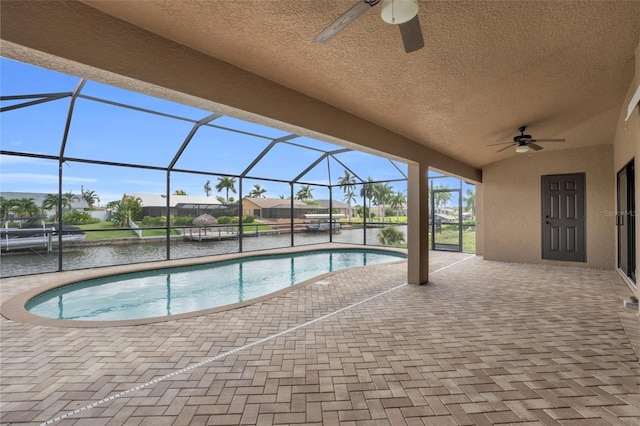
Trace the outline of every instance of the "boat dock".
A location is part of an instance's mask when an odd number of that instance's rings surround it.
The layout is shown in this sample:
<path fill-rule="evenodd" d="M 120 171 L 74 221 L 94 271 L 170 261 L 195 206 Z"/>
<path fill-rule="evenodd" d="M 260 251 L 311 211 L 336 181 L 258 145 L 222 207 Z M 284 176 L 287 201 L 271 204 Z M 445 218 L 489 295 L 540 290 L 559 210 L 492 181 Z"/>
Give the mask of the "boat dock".
<path fill-rule="evenodd" d="M 196 241 L 200 242 L 205 241 L 213 241 L 232 240 L 238 238 L 238 227 L 203 227 L 201 228 L 189 228 L 188 231 L 184 229 L 183 239 L 189 241 Z"/>

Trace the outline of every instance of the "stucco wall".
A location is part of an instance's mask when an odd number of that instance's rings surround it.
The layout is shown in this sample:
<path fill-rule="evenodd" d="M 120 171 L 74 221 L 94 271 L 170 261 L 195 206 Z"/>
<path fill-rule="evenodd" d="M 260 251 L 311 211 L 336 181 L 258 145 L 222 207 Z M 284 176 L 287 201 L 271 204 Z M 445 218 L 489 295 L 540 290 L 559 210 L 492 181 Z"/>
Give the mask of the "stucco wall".
<path fill-rule="evenodd" d="M 600 145 L 586 148 L 536 152 L 520 155 L 489 165 L 483 169 L 484 259 L 528 263 L 547 263 L 610 269 L 614 267 L 615 217 L 612 213 L 615 209 L 615 184 L 613 168 L 613 145 Z M 543 260 L 541 256 L 541 175 L 586 172 L 586 226 L 587 262 L 559 262 Z"/>

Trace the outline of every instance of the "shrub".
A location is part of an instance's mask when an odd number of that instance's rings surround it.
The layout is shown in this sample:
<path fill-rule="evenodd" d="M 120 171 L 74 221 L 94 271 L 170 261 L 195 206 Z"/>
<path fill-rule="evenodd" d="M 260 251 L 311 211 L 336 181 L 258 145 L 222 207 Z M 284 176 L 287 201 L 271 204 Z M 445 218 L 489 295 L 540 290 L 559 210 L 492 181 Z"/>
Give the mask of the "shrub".
<path fill-rule="evenodd" d="M 359 217 L 366 217 L 368 220 L 369 216 L 369 209 L 368 207 L 358 206 L 356 208 L 357 213 Z M 373 218 L 376 216 L 375 213 L 371 212 L 371 218 Z"/>
<path fill-rule="evenodd" d="M 219 224 L 230 224 L 232 219 L 231 217 L 227 216 L 220 216 L 217 218 Z M 237 221 L 237 218 L 236 219 Z"/>
<path fill-rule="evenodd" d="M 441 227 L 441 232 L 446 232 L 444 233 L 451 232 L 456 232 L 456 234 L 459 230 L 459 226 L 457 225 L 455 225 L 443 224 Z"/>
<path fill-rule="evenodd" d="M 218 216 L 217 219 L 219 224 L 237 224 L 240 222 L 239 221 L 237 216 Z M 253 223 L 256 221 L 255 220 L 254 216 L 250 215 L 243 215 L 242 219 L 243 223 Z"/>
<path fill-rule="evenodd" d="M 192 217 L 184 216 L 178 216 L 174 218 L 172 218 L 172 224 L 176 226 L 188 226 L 192 225 L 193 219 Z"/>
<path fill-rule="evenodd" d="M 77 210 L 73 210 L 68 212 L 63 215 L 62 220 L 63 224 L 72 225 L 80 225 L 98 223 L 100 222 L 100 220 L 92 217 L 89 213 L 83 211 Z"/>
<path fill-rule="evenodd" d="M 378 235 L 378 239 L 382 245 L 398 245 L 406 241 L 405 240 L 404 233 L 398 229 L 394 227 L 386 227 L 381 230 Z"/>
<path fill-rule="evenodd" d="M 166 217 L 162 216 L 157 217 L 145 216 L 142 220 L 142 225 L 151 227 L 164 226 L 166 225 Z"/>

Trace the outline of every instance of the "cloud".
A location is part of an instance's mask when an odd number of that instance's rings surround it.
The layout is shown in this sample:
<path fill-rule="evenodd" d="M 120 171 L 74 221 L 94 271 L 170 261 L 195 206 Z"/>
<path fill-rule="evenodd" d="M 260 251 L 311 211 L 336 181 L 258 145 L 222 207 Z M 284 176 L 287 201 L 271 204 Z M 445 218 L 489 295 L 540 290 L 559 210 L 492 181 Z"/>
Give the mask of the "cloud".
<path fill-rule="evenodd" d="M 10 155 L 0 155 L 0 166 L 4 167 L 12 165 L 21 165 L 19 166 L 27 165 L 48 165 L 52 167 L 57 167 L 57 161 L 50 160 L 38 158 L 16 156 Z"/>
<path fill-rule="evenodd" d="M 57 185 L 58 181 L 58 175 L 56 174 L 21 173 L 3 173 L 1 176 L 2 185 L 20 183 L 29 183 L 35 185 L 50 185 L 52 184 Z M 91 183 L 96 182 L 96 178 L 70 177 L 64 177 L 63 180 L 64 184 L 73 183 Z"/>

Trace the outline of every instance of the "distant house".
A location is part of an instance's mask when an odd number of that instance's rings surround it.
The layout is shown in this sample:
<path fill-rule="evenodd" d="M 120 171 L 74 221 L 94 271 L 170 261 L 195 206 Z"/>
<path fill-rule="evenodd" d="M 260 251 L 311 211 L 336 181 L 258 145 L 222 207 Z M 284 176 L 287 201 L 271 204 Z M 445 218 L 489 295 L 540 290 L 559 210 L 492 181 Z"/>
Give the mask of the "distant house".
<path fill-rule="evenodd" d="M 207 213 L 215 217 L 223 215 L 234 215 L 233 208 L 230 209 L 221 203 L 214 197 L 182 195 L 175 195 L 171 194 L 169 198 L 170 206 L 170 215 L 177 216 L 185 216 L 196 217 L 202 214 Z M 139 198 L 141 201 L 143 216 L 157 217 L 166 215 L 167 203 L 167 197 L 163 194 L 153 194 L 125 193 L 123 197 Z"/>
<path fill-rule="evenodd" d="M 291 219 L 291 200 L 276 198 L 261 198 L 245 197 L 242 202 L 243 208 L 243 214 L 254 216 L 257 219 L 269 219 L 273 220 L 286 219 Z M 309 205 L 299 200 L 293 200 L 293 218 L 303 218 L 305 214 L 320 213 L 328 213 L 328 208 L 314 205 Z"/>
<path fill-rule="evenodd" d="M 383 209 L 383 205 L 381 204 L 371 205 L 371 212 L 377 217 L 395 216 L 393 215 L 387 215 L 386 213 L 392 209 L 390 204 L 384 205 L 384 212 Z M 403 203 L 398 214 L 401 216 L 407 216 L 407 204 Z"/>
<path fill-rule="evenodd" d="M 349 217 L 349 206 L 345 203 L 336 200 L 332 200 L 332 208 L 335 212 L 337 209 L 337 213 L 342 214 L 346 217 Z M 322 208 L 329 210 L 330 200 L 326 199 L 321 199 L 323 200 L 318 200 Z M 351 217 L 357 217 L 357 210 L 353 204 L 351 207 Z"/>

